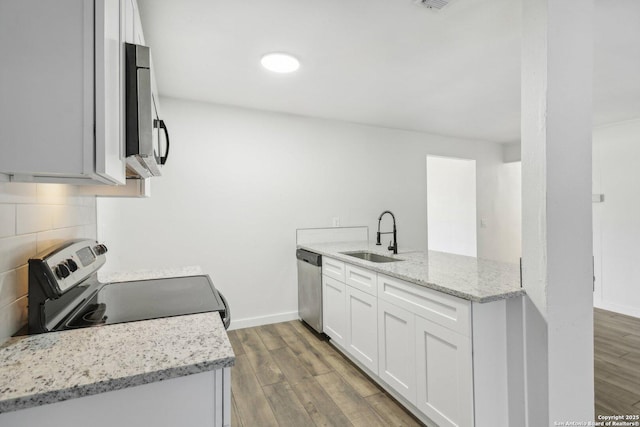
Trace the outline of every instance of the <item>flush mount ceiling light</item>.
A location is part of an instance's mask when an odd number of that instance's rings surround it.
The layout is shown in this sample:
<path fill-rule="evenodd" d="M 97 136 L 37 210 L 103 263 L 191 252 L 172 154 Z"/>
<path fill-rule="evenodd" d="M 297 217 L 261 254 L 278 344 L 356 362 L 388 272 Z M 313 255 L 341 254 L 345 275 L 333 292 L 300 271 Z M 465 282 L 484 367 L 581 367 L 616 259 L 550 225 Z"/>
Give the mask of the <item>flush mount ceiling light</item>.
<path fill-rule="evenodd" d="M 268 53 L 263 56 L 261 60 L 262 66 L 268 70 L 279 73 L 290 73 L 296 71 L 300 67 L 300 63 L 297 58 L 289 54 L 283 53 Z"/>

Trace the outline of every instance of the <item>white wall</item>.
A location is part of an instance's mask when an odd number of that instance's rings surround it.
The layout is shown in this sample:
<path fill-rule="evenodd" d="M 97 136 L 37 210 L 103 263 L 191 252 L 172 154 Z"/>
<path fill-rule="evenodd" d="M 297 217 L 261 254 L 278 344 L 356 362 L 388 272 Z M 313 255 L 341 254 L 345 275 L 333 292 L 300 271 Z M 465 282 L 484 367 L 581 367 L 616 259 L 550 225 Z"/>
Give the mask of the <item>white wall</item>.
<path fill-rule="evenodd" d="M 83 197 L 76 195 L 76 188 L 71 186 L 48 184 L 0 183 L 0 343 L 24 326 L 27 320 L 28 259 L 37 253 L 65 240 L 76 238 L 96 238 L 96 210 L 95 197 Z"/>
<path fill-rule="evenodd" d="M 373 235 L 379 214 L 388 208 L 397 216 L 399 249 L 410 247 L 425 250 L 427 241 L 425 155 L 430 154 L 475 159 L 477 163 L 478 215 L 486 219 L 487 228 L 478 231 L 478 255 L 490 258 L 503 257 L 509 236 L 502 229 L 500 198 L 497 193 L 501 177 L 502 155 L 500 145 L 404 131 L 170 99 L 162 99 L 163 114 L 171 133 L 171 153 L 162 177 L 154 180 L 151 199 L 102 199 L 98 201 L 98 236 L 110 247 L 110 259 L 105 267 L 108 271 L 199 264 L 229 299 L 235 320 L 267 316 L 252 322 L 269 322 L 292 317 L 297 309 L 296 266 L 294 254 L 296 228 L 331 226 L 332 217 L 340 217 L 341 226 L 368 225 Z"/>
<path fill-rule="evenodd" d="M 640 256 L 640 119 L 597 128 L 593 134 L 593 194 L 604 194 L 604 203 L 593 203 L 595 280 L 594 306 L 634 316 L 640 317 Z"/>
<path fill-rule="evenodd" d="M 477 257 L 476 172 L 476 166 L 474 160 L 432 156 L 427 156 L 426 162 L 427 176 L 427 187 L 428 249 L 433 250 Z"/>

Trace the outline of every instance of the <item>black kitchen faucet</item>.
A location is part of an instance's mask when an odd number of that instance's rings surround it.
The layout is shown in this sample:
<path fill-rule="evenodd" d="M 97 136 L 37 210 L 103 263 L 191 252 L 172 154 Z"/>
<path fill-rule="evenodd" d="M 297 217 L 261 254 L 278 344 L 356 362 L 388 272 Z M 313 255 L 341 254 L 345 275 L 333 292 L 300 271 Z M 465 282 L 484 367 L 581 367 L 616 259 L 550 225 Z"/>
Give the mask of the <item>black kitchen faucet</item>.
<path fill-rule="evenodd" d="M 376 245 L 381 245 L 381 234 L 393 234 L 393 242 L 388 248 L 388 250 L 392 250 L 394 254 L 398 254 L 397 236 L 396 223 L 394 214 L 390 210 L 386 210 L 379 216 L 378 223 L 377 240 Z M 388 213 L 390 214 L 393 220 L 393 232 L 380 232 L 380 223 L 383 216 Z"/>

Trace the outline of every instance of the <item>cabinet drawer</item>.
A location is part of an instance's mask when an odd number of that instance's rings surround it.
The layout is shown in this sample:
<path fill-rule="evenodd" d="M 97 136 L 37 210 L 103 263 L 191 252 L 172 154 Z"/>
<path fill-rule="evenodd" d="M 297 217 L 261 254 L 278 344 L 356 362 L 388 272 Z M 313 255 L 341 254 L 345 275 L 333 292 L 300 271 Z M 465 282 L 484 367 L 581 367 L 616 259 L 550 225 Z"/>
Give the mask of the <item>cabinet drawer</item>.
<path fill-rule="evenodd" d="M 459 298 L 391 277 L 379 274 L 377 279 L 378 297 L 393 304 L 406 309 L 422 317 L 466 336 L 470 336 L 471 329 L 470 322 L 470 302 Z"/>
<path fill-rule="evenodd" d="M 350 264 L 346 264 L 345 269 L 345 274 L 346 278 L 345 283 L 355 288 L 374 296 L 377 296 L 377 287 L 376 283 L 377 279 L 377 274 L 369 270 L 354 266 Z"/>
<path fill-rule="evenodd" d="M 323 257 L 322 262 L 322 274 L 340 281 L 343 282 L 345 281 L 345 263 L 328 257 Z"/>

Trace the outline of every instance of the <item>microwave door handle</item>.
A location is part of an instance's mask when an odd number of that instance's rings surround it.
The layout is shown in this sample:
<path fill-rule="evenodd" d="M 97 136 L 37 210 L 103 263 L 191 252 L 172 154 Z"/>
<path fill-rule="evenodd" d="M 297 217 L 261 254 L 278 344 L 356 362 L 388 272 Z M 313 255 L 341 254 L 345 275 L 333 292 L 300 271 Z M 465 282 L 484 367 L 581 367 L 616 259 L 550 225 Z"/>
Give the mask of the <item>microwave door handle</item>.
<path fill-rule="evenodd" d="M 169 154 L 170 146 L 170 142 L 168 130 L 163 120 L 157 120 L 158 127 L 162 129 L 164 131 L 166 142 L 166 149 L 164 154 L 165 155 L 160 157 L 160 164 L 164 166 L 166 162 Z"/>

